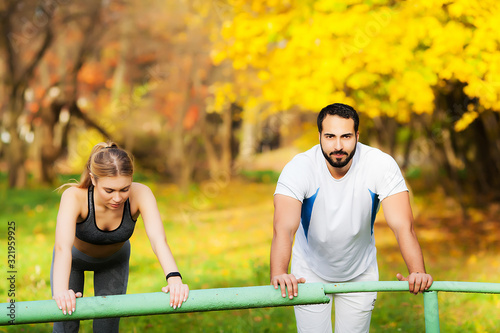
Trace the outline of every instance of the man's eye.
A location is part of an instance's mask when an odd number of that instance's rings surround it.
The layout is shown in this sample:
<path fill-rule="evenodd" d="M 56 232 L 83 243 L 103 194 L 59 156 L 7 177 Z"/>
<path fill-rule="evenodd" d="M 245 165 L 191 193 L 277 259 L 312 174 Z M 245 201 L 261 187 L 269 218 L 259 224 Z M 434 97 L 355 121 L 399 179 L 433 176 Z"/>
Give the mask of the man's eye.
<path fill-rule="evenodd" d="M 114 191 L 112 190 L 106 190 L 107 193 L 112 193 Z"/>

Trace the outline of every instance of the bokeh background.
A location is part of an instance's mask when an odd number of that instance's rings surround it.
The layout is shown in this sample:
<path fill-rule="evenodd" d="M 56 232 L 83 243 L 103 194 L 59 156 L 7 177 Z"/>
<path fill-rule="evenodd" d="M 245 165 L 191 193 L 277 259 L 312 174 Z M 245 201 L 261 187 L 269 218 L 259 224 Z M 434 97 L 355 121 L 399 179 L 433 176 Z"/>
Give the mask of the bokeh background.
<path fill-rule="evenodd" d="M 269 284 L 269 250 L 272 237 L 272 197 L 277 176 L 289 159 L 319 142 L 315 119 L 320 108 L 335 102 L 351 104 L 361 113 L 360 140 L 395 156 L 411 189 L 415 223 L 429 272 L 438 280 L 500 282 L 500 33 L 500 3 L 495 0 L 402 0 L 170 0 L 98 0 L 80 1 L 55 0 L 0 0 L 0 220 L 2 224 L 0 272 L 7 272 L 7 222 L 16 222 L 17 300 L 51 299 L 49 276 L 56 218 L 60 194 L 55 189 L 67 181 L 78 178 L 93 144 L 111 139 L 135 155 L 136 179 L 149 185 L 156 194 L 170 244 L 185 279 L 193 289 Z M 279 308 L 131 318 L 122 319 L 123 332 L 152 331 L 235 332 L 294 332 L 295 326 L 292 308 Z M 500 325 L 500 298 L 496 295 L 440 294 L 441 328 L 447 332 L 495 332 Z M 399 293 L 381 293 L 372 321 L 372 332 L 423 332 L 423 299 Z M 133 237 L 129 293 L 157 292 L 165 281 L 140 222 Z M 394 280 L 396 272 L 407 272 L 394 238 L 380 212 L 375 229 L 382 280 Z M 1 329 L 7 331 L 48 331 L 50 323 Z M 1 302 L 8 302 L 6 279 L 0 279 Z M 88 274 L 87 295 L 92 295 L 92 275 Z M 91 321 L 84 321 L 82 331 L 91 330 Z"/>

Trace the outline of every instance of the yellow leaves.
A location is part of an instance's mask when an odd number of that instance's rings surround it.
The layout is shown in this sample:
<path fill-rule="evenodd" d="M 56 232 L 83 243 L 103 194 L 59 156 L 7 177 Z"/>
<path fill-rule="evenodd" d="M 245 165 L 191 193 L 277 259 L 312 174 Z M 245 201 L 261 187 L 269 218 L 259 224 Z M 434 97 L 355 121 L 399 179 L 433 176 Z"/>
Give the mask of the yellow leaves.
<path fill-rule="evenodd" d="M 259 78 L 264 81 L 268 80 L 271 76 L 269 72 L 268 71 L 260 70 L 257 75 L 258 75 Z"/>
<path fill-rule="evenodd" d="M 486 17 L 490 16 L 490 14 L 498 11 L 498 1 L 494 0 L 477 1 L 463 0 L 457 0 L 447 5 L 447 9 L 449 14 L 451 18 L 460 18 L 465 16 L 469 18 Z"/>
<path fill-rule="evenodd" d="M 240 1 L 235 19 L 224 34 L 228 49 L 213 57 L 216 61 L 232 59 L 234 69 L 247 80 L 239 80 L 240 92 L 254 96 L 261 105 L 270 104 L 270 110 L 286 110 L 294 106 L 309 110 L 316 110 L 334 101 L 349 101 L 371 116 L 387 115 L 407 122 L 411 113 L 433 112 L 434 107 L 434 87 L 445 80 L 458 80 L 468 83 L 465 92 L 471 97 L 479 97 L 485 107 L 500 110 L 500 76 L 499 61 L 495 59 L 500 41 L 497 26 L 500 16 L 499 3 L 492 0 L 481 2 L 465 0 L 420 0 L 408 2 L 371 1 L 351 0 L 347 1 L 321 0 L 309 2 L 267 0 L 269 1 Z M 471 123 L 471 113 L 456 125 L 461 128 Z"/>
<path fill-rule="evenodd" d="M 464 92 L 469 96 L 474 97 L 478 97 L 481 105 L 483 107 L 486 109 L 491 109 L 500 110 L 500 78 L 495 79 L 495 74 L 486 74 L 486 80 L 476 78 L 472 78 L 464 89 Z"/>
<path fill-rule="evenodd" d="M 358 72 L 349 77 L 346 82 L 348 86 L 354 89 L 358 89 L 372 85 L 377 82 L 380 78 L 377 74 L 366 72 Z"/>
<path fill-rule="evenodd" d="M 213 49 L 210 54 L 212 61 L 216 66 L 221 64 L 224 60 L 226 60 L 228 56 L 226 51 L 224 50 L 219 50 Z"/>
<path fill-rule="evenodd" d="M 211 97 L 207 101 L 207 113 L 220 113 L 227 106 L 229 102 L 234 102 L 236 99 L 236 95 L 233 90 L 233 85 L 229 83 L 216 83 L 210 87 Z"/>
<path fill-rule="evenodd" d="M 459 120 L 455 123 L 454 128 L 455 131 L 458 132 L 465 130 L 478 116 L 478 112 L 472 111 L 466 111 Z"/>
<path fill-rule="evenodd" d="M 412 106 L 412 110 L 418 113 L 423 113 L 425 112 L 430 113 L 433 109 L 434 94 L 428 83 L 423 75 L 417 71 L 413 70 L 409 70 L 401 74 L 403 75 L 394 79 L 389 85 L 389 98 L 392 103 L 396 103 L 398 101 L 405 101 Z"/>
<path fill-rule="evenodd" d="M 314 6 L 314 10 L 321 12 L 342 12 L 346 9 L 348 4 L 354 2 L 358 2 L 356 1 L 341 1 L 323 0 L 319 0 L 321 1 L 317 1 L 312 5 Z"/>
<path fill-rule="evenodd" d="M 464 51 L 465 46 L 469 41 L 472 35 L 471 31 L 463 25 L 459 23 L 454 21 L 450 21 L 444 26 L 434 38 L 432 46 L 432 52 L 434 56 L 439 56 L 443 54 L 450 55 L 459 54 Z"/>

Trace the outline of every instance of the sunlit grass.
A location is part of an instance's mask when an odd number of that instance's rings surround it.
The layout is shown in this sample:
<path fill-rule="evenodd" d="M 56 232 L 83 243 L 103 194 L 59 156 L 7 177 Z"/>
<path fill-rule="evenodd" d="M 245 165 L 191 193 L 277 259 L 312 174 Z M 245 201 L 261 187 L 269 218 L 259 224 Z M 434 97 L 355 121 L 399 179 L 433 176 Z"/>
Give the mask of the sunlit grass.
<path fill-rule="evenodd" d="M 169 244 L 186 283 L 193 289 L 265 285 L 269 283 L 269 249 L 272 237 L 273 196 L 274 182 L 252 183 L 236 179 L 230 183 L 208 182 L 184 194 L 171 185 L 149 184 L 156 194 Z M 417 219 L 416 224 L 426 259 L 427 268 L 438 281 L 457 281 L 500 282 L 500 258 L 497 246 L 500 235 L 486 223 L 498 223 L 485 213 L 485 235 L 477 225 L 468 228 L 467 239 L 459 227 L 452 225 L 453 206 L 433 206 L 423 198 L 417 197 L 414 202 Z M 51 299 L 49 275 L 54 239 L 55 222 L 60 194 L 49 189 L 8 190 L 2 187 L 0 217 L 4 224 L 0 238 L 0 248 L 6 249 L 6 221 L 16 221 L 17 280 L 16 301 Z M 121 332 L 161 332 L 166 331 L 181 332 L 296 332 L 293 308 L 286 307 L 122 318 Z M 445 293 L 439 294 L 441 330 L 445 332 L 495 332 L 500 325 L 500 295 Z M 422 295 L 414 296 L 408 293 L 380 293 L 373 314 L 371 332 L 421 332 L 425 331 Z M 158 292 L 165 283 L 164 275 L 152 251 L 140 219 L 136 231 L 131 239 L 132 247 L 128 293 Z M 393 235 L 379 214 L 375 232 L 377 244 L 381 280 L 394 280 L 397 272 L 405 273 L 406 269 Z M 51 323 L 0 328 L 0 332 L 46 332 L 51 330 Z M 87 274 L 85 295 L 92 295 L 92 274 Z M 6 280 L 2 279 L 0 290 L 4 302 L 8 301 Z M 82 321 L 82 332 L 91 332 L 91 320 Z M 2 259 L 0 269 L 6 273 L 6 262 Z"/>

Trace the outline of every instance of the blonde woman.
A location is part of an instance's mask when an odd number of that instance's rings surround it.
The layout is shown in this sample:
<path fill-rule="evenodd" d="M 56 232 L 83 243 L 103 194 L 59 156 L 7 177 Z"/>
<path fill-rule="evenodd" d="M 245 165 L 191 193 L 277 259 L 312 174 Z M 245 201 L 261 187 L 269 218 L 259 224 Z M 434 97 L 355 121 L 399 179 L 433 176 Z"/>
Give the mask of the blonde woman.
<path fill-rule="evenodd" d="M 54 251 L 51 272 L 51 287 L 54 300 L 65 315 L 70 315 L 76 311 L 76 298 L 83 296 L 84 278 L 84 271 L 94 271 L 94 288 L 96 296 L 125 294 L 128 283 L 130 247 L 129 239 L 133 233 L 137 219 L 141 215 L 153 250 L 159 261 L 166 277 L 167 284 L 161 291 L 170 293 L 170 306 L 177 309 L 187 299 L 189 292 L 188 286 L 182 282 L 182 278 L 167 242 L 162 222 L 155 197 L 148 186 L 132 181 L 133 171 L 133 162 L 129 154 L 113 142 L 97 144 L 93 149 L 79 183 L 68 188 L 62 194 L 57 220 Z M 94 332 L 119 332 L 119 318 L 94 319 L 93 326 Z M 54 322 L 54 332 L 78 332 L 80 321 Z"/>

